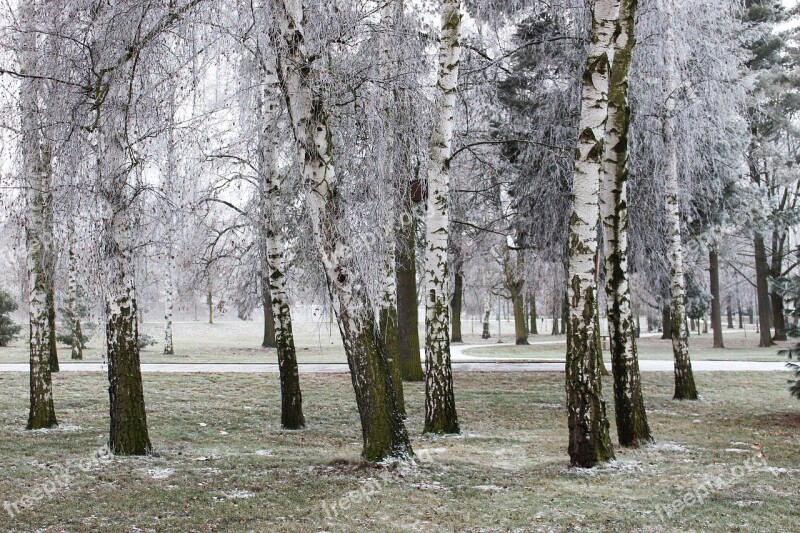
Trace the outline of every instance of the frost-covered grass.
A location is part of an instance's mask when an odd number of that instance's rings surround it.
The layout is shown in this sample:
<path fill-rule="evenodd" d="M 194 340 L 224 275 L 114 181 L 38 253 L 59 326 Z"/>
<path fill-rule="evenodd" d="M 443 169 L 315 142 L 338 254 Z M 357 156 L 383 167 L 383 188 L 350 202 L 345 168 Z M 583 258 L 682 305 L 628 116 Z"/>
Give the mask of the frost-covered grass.
<path fill-rule="evenodd" d="M 348 375 L 302 375 L 308 429 L 294 433 L 279 429 L 278 376 L 145 374 L 150 431 L 156 454 L 145 458 L 118 458 L 71 470 L 69 483 L 13 518 L 0 512 L 0 531 L 343 531 L 789 531 L 792 527 L 800 481 L 800 404 L 786 394 L 784 373 L 696 373 L 702 402 L 673 402 L 670 373 L 645 373 L 642 381 L 656 443 L 641 450 L 617 450 L 617 462 L 589 471 L 567 468 L 563 375 L 536 373 L 456 373 L 456 395 L 464 434 L 454 437 L 422 437 L 423 384 L 406 385 L 410 430 L 414 448 L 423 461 L 418 464 L 374 467 L 360 463 L 360 428 Z M 24 432 L 27 411 L 27 374 L 3 372 L 0 376 L 0 501 L 16 501 L 51 480 L 59 465 L 88 458 L 107 438 L 107 383 L 103 374 L 66 373 L 53 376 L 56 409 L 64 430 Z M 722 479 L 727 485 L 661 521 L 656 508 L 701 489 L 707 479 Z M 610 382 L 606 381 L 606 398 L 610 399 Z"/>

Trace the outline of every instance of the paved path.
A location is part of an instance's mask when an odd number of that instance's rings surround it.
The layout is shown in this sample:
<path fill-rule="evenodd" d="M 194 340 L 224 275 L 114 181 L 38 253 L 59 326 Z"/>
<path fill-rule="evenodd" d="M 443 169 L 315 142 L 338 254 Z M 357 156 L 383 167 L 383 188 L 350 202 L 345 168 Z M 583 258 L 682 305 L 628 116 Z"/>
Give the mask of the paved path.
<path fill-rule="evenodd" d="M 143 373 L 278 373 L 278 364 L 194 363 L 145 363 L 141 365 Z M 453 370 L 457 372 L 564 372 L 564 362 L 555 362 L 551 361 L 540 362 L 453 362 Z M 693 361 L 692 366 L 694 371 L 788 371 L 783 362 L 711 361 Z M 299 364 L 300 373 L 348 373 L 348 368 L 346 364 L 327 363 L 329 364 Z M 61 372 L 106 372 L 108 367 L 100 363 L 60 363 Z M 673 372 L 673 361 L 662 360 L 642 360 L 639 365 L 642 372 Z M 0 364 L 0 372 L 28 372 L 29 365 L 18 364 Z"/>

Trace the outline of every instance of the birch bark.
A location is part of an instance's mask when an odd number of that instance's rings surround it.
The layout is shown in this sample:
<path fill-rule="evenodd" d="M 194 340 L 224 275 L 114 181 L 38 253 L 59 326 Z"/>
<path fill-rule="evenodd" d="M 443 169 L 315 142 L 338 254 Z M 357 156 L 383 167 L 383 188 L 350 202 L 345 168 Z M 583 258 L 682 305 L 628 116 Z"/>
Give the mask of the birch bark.
<path fill-rule="evenodd" d="M 459 426 L 453 389 L 449 336 L 448 242 L 449 234 L 449 178 L 456 97 L 460 58 L 460 41 L 461 23 L 460 0 L 441 0 L 441 28 L 439 48 L 439 64 L 434 129 L 431 137 L 427 180 L 428 194 L 426 220 L 425 298 L 426 302 L 426 394 L 424 431 L 432 433 L 459 433 Z"/>
<path fill-rule="evenodd" d="M 670 263 L 671 327 L 674 361 L 675 389 L 674 399 L 695 401 L 698 397 L 693 375 L 689 353 L 686 319 L 684 275 L 679 196 L 679 186 L 676 142 L 674 138 L 674 113 L 675 103 L 672 90 L 676 82 L 675 59 L 674 49 L 675 39 L 671 20 L 673 15 L 672 0 L 663 0 L 662 4 L 663 14 L 666 20 L 666 45 L 665 86 L 668 90 L 662 125 L 666 157 L 665 180 L 667 217 L 669 226 L 669 245 L 668 252 Z"/>
<path fill-rule="evenodd" d="M 409 457 L 412 451 L 395 390 L 390 365 L 377 340 L 379 329 L 363 288 L 347 268 L 345 260 L 352 252 L 336 233 L 339 212 L 336 175 L 333 160 L 332 134 L 329 127 L 327 103 L 323 96 L 314 92 L 315 72 L 305 44 L 305 13 L 301 0 L 274 0 L 275 26 L 270 36 L 278 54 L 278 75 L 289 112 L 296 142 L 298 162 L 302 165 L 304 178 L 311 189 L 305 195 L 315 239 L 327 281 L 349 365 L 362 425 L 363 457 L 370 461 L 378 461 L 392 457 Z"/>
<path fill-rule="evenodd" d="M 628 171 L 628 137 L 630 125 L 630 111 L 628 99 L 628 73 L 635 44 L 635 21 L 637 0 L 621 0 L 614 42 L 614 56 L 609 78 L 608 119 L 605 133 L 602 202 L 602 220 L 604 225 L 607 310 L 609 325 L 617 434 L 621 445 L 634 447 L 652 440 L 642 395 L 634 321 L 631 305 L 628 278 L 628 204 L 627 193 Z"/>
<path fill-rule="evenodd" d="M 302 429 L 305 425 L 302 403 L 302 396 L 292 327 L 291 308 L 286 288 L 286 279 L 283 265 L 284 243 L 281 237 L 284 223 L 280 215 L 281 185 L 277 166 L 279 147 L 280 88 L 274 62 L 270 61 L 263 67 L 262 92 L 258 113 L 262 126 L 258 152 L 258 169 L 262 191 L 263 234 L 266 251 L 264 270 L 274 325 L 275 343 L 279 366 L 281 389 L 281 424 L 284 429 Z"/>
<path fill-rule="evenodd" d="M 50 358 L 50 330 L 48 318 L 47 239 L 45 233 L 47 202 L 45 194 L 48 169 L 47 154 L 42 143 L 39 120 L 40 82 L 28 77 L 23 77 L 20 86 L 20 110 L 22 122 L 23 169 L 25 184 L 26 215 L 25 221 L 28 282 L 29 289 L 30 355 L 30 404 L 27 428 L 31 430 L 57 426 L 52 393 Z M 22 3 L 20 10 L 20 22 L 25 31 L 20 40 L 19 64 L 22 74 L 37 74 L 38 53 L 36 25 L 39 2 L 31 1 Z"/>
<path fill-rule="evenodd" d="M 569 310 L 567 330 L 566 377 L 570 461 L 575 466 L 588 467 L 613 458 L 605 403 L 602 398 L 601 372 L 597 361 L 601 356 L 597 315 L 598 310 L 596 273 L 597 269 L 600 177 L 603 154 L 603 140 L 607 118 L 609 73 L 612 42 L 619 10 L 619 0 L 596 0 L 593 10 L 589 53 L 583 78 L 583 88 L 580 123 L 572 189 L 572 212 L 570 218 L 568 248 L 569 259 L 567 296 Z"/>

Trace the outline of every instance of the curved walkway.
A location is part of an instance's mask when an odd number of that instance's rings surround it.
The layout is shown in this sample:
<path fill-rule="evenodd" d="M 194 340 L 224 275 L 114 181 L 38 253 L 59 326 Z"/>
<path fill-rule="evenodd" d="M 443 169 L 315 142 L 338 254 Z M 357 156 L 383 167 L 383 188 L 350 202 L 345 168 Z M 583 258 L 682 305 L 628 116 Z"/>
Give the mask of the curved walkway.
<path fill-rule="evenodd" d="M 278 373 L 278 365 L 270 363 L 258 364 L 218 363 L 145 363 L 141 365 L 142 373 Z M 455 372 L 564 372 L 564 362 L 545 361 L 541 362 L 474 362 L 454 361 L 452 366 Z M 711 361 L 696 361 L 692 363 L 694 371 L 716 371 L 753 372 L 788 371 L 783 362 Z M 332 363 L 318 364 L 298 364 L 301 373 L 349 373 L 348 365 L 344 363 Z M 60 363 L 60 372 L 107 372 L 107 366 L 100 363 Z M 673 372 L 673 361 L 662 360 L 641 360 L 639 369 L 644 372 Z M 0 364 L 0 372 L 29 372 L 29 365 L 22 363 Z"/>

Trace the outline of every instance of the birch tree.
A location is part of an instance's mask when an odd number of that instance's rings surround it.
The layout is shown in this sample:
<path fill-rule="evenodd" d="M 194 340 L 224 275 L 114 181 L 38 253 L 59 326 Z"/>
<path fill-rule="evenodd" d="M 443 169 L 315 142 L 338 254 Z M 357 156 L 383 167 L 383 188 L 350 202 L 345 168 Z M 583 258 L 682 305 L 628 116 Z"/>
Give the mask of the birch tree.
<path fill-rule="evenodd" d="M 599 196 L 604 137 L 607 119 L 610 59 L 613 38 L 619 13 L 619 2 L 614 0 L 596 0 L 592 14 L 591 35 L 586 69 L 583 78 L 583 90 L 578 140 L 572 191 L 572 211 L 569 228 L 569 256 L 568 285 L 569 317 L 567 329 L 566 382 L 569 435 L 569 452 L 571 463 L 576 466 L 590 467 L 613 458 L 613 454 L 598 362 L 601 352 L 597 329 L 598 293 L 596 274 L 598 247 Z"/>
<path fill-rule="evenodd" d="M 336 234 L 339 212 L 337 189 L 340 185 L 333 160 L 332 134 L 329 123 L 329 103 L 316 85 L 319 74 L 318 58 L 308 55 L 306 39 L 306 10 L 301 0 L 276 0 L 273 5 L 274 19 L 270 36 L 277 53 L 278 75 L 289 112 L 296 144 L 296 159 L 310 190 L 306 194 L 306 203 L 312 223 L 315 242 L 324 271 L 347 357 L 361 420 L 364 458 L 371 461 L 410 456 L 412 452 L 392 377 L 392 369 L 376 338 L 379 328 L 368 302 L 364 287 L 353 269 L 348 269 L 345 258 L 352 253 L 347 243 Z"/>
<path fill-rule="evenodd" d="M 670 276 L 671 320 L 675 383 L 674 399 L 685 400 L 696 400 L 698 396 L 693 376 L 688 344 L 688 332 L 686 326 L 686 304 L 679 196 L 679 183 L 676 139 L 674 137 L 674 122 L 675 101 L 673 96 L 677 79 L 674 54 L 675 38 L 671 19 L 672 15 L 672 0 L 662 0 L 666 27 L 666 46 L 665 85 L 668 91 L 662 122 L 662 129 L 666 163 L 665 168 L 666 210 L 668 223 Z"/>
<path fill-rule="evenodd" d="M 48 291 L 51 286 L 52 271 L 48 271 L 52 242 L 46 226 L 52 197 L 48 198 L 50 174 L 50 154 L 41 136 L 40 109 L 40 81 L 34 78 L 38 73 L 38 31 L 36 26 L 40 2 L 33 1 L 22 4 L 19 15 L 21 30 L 18 57 L 22 79 L 20 86 L 20 110 L 22 126 L 22 171 L 24 176 L 26 209 L 25 224 L 29 296 L 30 346 L 30 405 L 27 429 L 51 428 L 57 425 L 52 393 L 50 354 L 52 330 L 48 318 L 50 297 Z"/>
<path fill-rule="evenodd" d="M 452 150 L 453 127 L 460 58 L 461 0 L 441 0 L 441 28 L 439 47 L 439 61 L 434 128 L 431 138 L 427 180 L 428 196 L 426 222 L 425 301 L 426 305 L 426 395 L 424 432 L 429 433 L 456 433 L 460 432 L 454 397 L 450 356 L 449 323 L 448 253 L 450 191 L 449 186 L 450 158 Z"/>
<path fill-rule="evenodd" d="M 635 447 L 652 439 L 642 396 L 634 322 L 628 276 L 628 201 L 627 192 L 628 170 L 628 140 L 630 125 L 630 111 L 628 97 L 628 73 L 635 44 L 635 24 L 637 0 L 621 0 L 619 13 L 613 38 L 614 54 L 609 78 L 608 101 L 608 116 L 603 144 L 603 165 L 601 213 L 604 229 L 605 274 L 607 305 L 609 324 L 617 433 L 621 445 Z"/>

